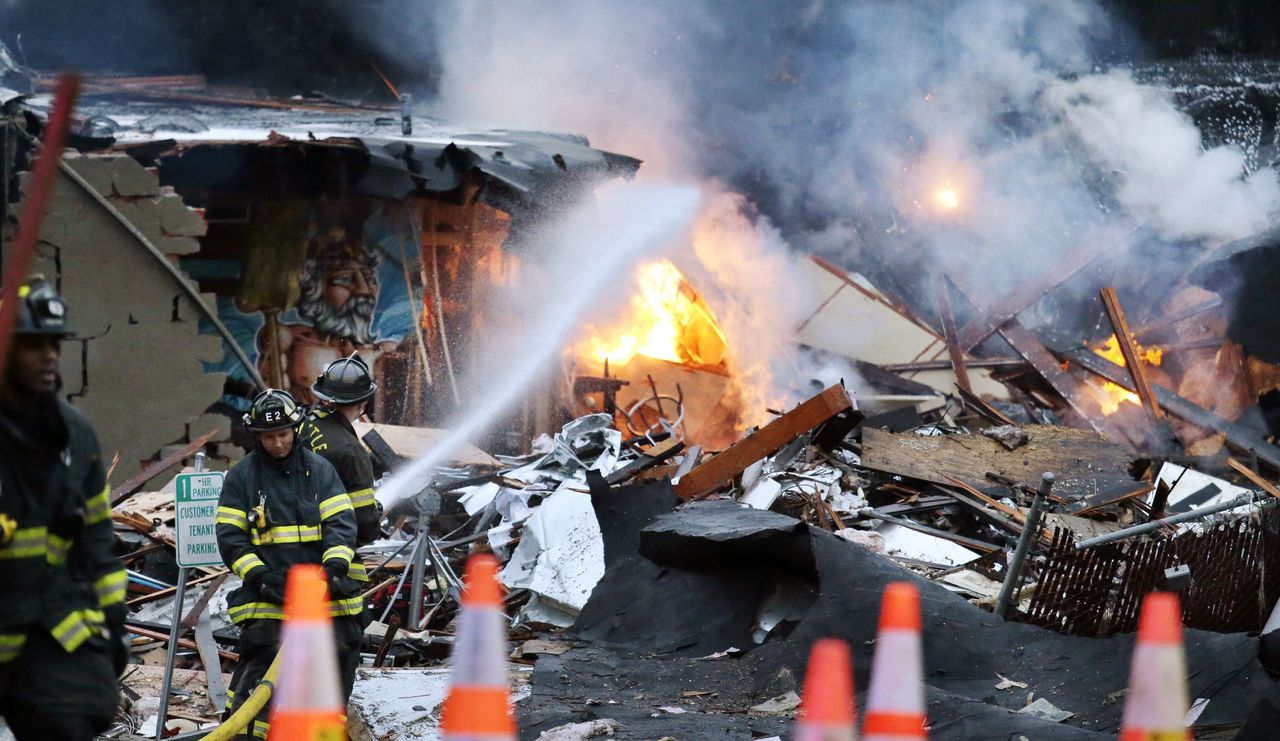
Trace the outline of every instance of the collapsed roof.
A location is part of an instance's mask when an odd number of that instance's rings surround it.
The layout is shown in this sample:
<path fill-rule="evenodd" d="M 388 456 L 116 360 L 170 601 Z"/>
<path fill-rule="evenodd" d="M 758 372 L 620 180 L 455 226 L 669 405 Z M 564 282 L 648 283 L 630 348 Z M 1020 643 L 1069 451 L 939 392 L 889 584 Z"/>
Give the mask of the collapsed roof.
<path fill-rule="evenodd" d="M 290 146 L 308 149 L 340 150 L 357 156 L 356 191 L 363 195 L 400 200 L 414 193 L 449 193 L 459 189 L 471 173 L 482 177 L 481 198 L 504 211 L 569 192 L 579 192 L 610 178 L 632 178 L 642 162 L 636 158 L 592 148 L 585 137 L 565 133 L 459 127 L 419 113 L 409 102 L 397 109 L 321 98 L 268 99 L 242 90 L 205 86 L 201 77 L 183 78 L 114 78 L 88 83 L 76 110 L 81 120 L 70 142 L 81 150 L 121 150 L 143 159 L 184 153 L 201 147 Z M 19 103 L 38 118 L 45 118 L 53 100 L 48 93 L 26 95 L 0 88 L 0 98 L 6 107 Z"/>

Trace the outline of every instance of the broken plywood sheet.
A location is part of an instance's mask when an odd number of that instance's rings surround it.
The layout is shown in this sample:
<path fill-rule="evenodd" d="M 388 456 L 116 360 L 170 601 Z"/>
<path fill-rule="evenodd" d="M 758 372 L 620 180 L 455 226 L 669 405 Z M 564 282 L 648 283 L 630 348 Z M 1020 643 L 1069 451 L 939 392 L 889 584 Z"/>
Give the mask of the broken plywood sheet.
<path fill-rule="evenodd" d="M 356 421 L 353 426 L 357 435 L 362 439 L 369 431 L 376 431 L 397 455 L 406 459 L 420 458 L 440 444 L 450 432 L 448 430 L 400 426 Z M 456 447 L 445 462 L 465 465 L 488 466 L 496 468 L 500 466 L 499 462 L 488 454 L 472 445 L 464 443 Z"/>
<path fill-rule="evenodd" d="M 813 306 L 813 313 L 796 334 L 799 341 L 816 348 L 877 365 L 884 365 L 949 359 L 945 340 L 932 329 L 905 316 L 896 309 L 861 276 L 850 273 L 847 281 L 810 260 L 803 260 L 798 268 Z M 971 369 L 969 374 L 974 393 L 983 397 L 1008 398 L 1007 388 L 992 379 L 988 370 Z M 950 370 L 901 374 L 908 378 L 945 393 L 954 393 L 955 374 Z"/>
<path fill-rule="evenodd" d="M 914 531 L 908 528 L 890 523 L 881 523 L 876 526 L 876 531 L 884 538 L 885 552 L 889 555 L 946 566 L 958 566 L 978 559 L 982 555 L 974 551 L 936 536 Z"/>
<path fill-rule="evenodd" d="M 1129 458 L 1127 452 L 1094 432 L 1054 426 L 1027 426 L 1028 444 L 1010 452 L 997 442 L 981 435 L 948 435 L 927 437 L 908 433 L 896 434 L 874 429 L 863 429 L 862 465 L 869 469 L 952 487 L 948 475 L 979 489 L 992 485 L 986 474 L 993 472 L 1030 487 L 1038 487 L 1042 472 L 1051 471 L 1056 475 L 1054 494 L 1065 499 L 1077 499 L 1127 486 L 1131 488 L 1134 482 L 1127 473 Z"/>
<path fill-rule="evenodd" d="M 181 473 L 194 473 L 195 469 L 191 465 L 173 469 L 166 480 L 163 474 L 148 482 L 153 486 L 159 481 L 166 482 L 154 491 L 140 492 L 132 495 L 114 510 L 118 512 L 141 515 L 149 519 L 159 519 L 163 522 L 169 523 L 175 519 L 176 497 L 176 476 Z"/>
<path fill-rule="evenodd" d="M 603 540 L 590 495 L 574 490 L 579 482 L 567 481 L 537 509 L 525 524 L 521 541 L 501 574 L 501 581 L 510 589 L 528 589 L 536 597 L 522 611 L 523 617 L 568 628 L 589 599 L 595 586 L 604 575 L 604 551 Z"/>
<path fill-rule="evenodd" d="M 1056 513 L 1044 513 L 1045 527 L 1050 530 L 1057 528 L 1068 530 L 1075 534 L 1077 540 L 1088 539 L 1120 530 L 1124 526 L 1117 522 L 1107 521 Z M 1019 508 L 1025 515 L 1029 510 L 1025 508 Z"/>
<path fill-rule="evenodd" d="M 1157 480 L 1171 488 L 1166 502 L 1165 513 L 1170 515 L 1186 512 L 1196 508 L 1214 505 L 1237 498 L 1252 491 L 1219 478 L 1171 463 L 1166 462 L 1161 466 Z M 1154 499 L 1154 492 L 1146 499 L 1149 505 Z"/>
<path fill-rule="evenodd" d="M 439 727 L 440 710 L 449 686 L 449 669 L 445 667 L 403 669 L 358 669 L 350 702 L 354 717 L 350 729 L 352 741 L 369 741 L 385 739 L 413 739 L 425 741 L 437 741 L 443 737 Z M 522 667 L 511 670 L 512 702 L 526 699 L 531 693 L 531 669 Z"/>

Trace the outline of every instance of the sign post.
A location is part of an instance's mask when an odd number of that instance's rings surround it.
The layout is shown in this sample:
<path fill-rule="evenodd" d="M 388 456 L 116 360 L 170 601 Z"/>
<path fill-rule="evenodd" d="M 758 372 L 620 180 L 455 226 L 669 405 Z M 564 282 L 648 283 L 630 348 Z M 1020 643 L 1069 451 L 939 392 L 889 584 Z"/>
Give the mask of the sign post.
<path fill-rule="evenodd" d="M 223 472 L 204 472 L 205 453 L 199 451 L 195 456 L 195 472 L 178 474 L 176 481 L 176 557 L 179 570 L 157 720 L 156 739 L 163 739 L 167 717 L 167 713 L 187 580 L 187 569 L 196 567 L 221 565 L 222 561 L 218 549 L 215 531 L 216 511 L 224 476 Z M 220 667 L 206 667 L 206 671 L 221 671 Z"/>

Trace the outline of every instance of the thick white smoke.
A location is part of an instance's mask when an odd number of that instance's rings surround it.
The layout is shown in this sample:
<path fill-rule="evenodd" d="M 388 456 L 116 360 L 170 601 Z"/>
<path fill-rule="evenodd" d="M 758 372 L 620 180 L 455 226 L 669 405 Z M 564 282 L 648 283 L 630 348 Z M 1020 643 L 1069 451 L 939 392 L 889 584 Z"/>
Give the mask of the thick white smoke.
<path fill-rule="evenodd" d="M 1164 236 L 1175 239 L 1223 240 L 1241 237 L 1268 227 L 1280 198 L 1280 185 L 1273 170 L 1262 169 L 1247 176 L 1243 153 L 1225 146 L 1202 151 L 1200 134 L 1189 117 L 1175 109 L 1164 95 L 1138 86 L 1127 72 L 1116 71 L 1053 84 L 1046 90 L 1045 99 L 1100 165 L 1114 172 L 1117 198 L 1136 218 L 1153 225 Z"/>
<path fill-rule="evenodd" d="M 1057 274 L 1065 257 L 1122 224 L 1137 223 L 1166 238 L 1217 241 L 1245 235 L 1269 223 L 1280 201 L 1280 186 L 1269 168 L 1245 178 L 1239 154 L 1225 148 L 1202 150 L 1199 130 L 1161 94 L 1098 62 L 1120 35 L 1102 7 L 1091 0 L 871 0 L 744 3 L 734 0 L 452 0 L 401 0 L 407 13 L 434 13 L 439 36 L 423 42 L 442 63 L 438 114 L 467 123 L 565 130 L 586 134 L 594 145 L 643 158 L 643 180 L 699 183 L 706 191 L 704 221 L 742 238 L 675 256 L 724 321 L 730 344 L 746 365 L 767 372 L 774 393 L 808 380 L 786 333 L 816 300 L 796 287 L 794 251 L 819 251 L 906 294 L 932 284 L 930 272 L 946 272 L 981 307 L 1040 274 Z M 767 336 L 766 343 L 736 342 L 735 337 Z"/>

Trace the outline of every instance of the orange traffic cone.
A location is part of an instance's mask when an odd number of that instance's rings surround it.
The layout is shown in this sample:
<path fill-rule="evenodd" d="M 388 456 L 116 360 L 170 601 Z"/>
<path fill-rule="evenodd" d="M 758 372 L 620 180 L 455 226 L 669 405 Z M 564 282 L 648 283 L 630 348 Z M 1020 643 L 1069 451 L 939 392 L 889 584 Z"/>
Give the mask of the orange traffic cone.
<path fill-rule="evenodd" d="M 1137 642 L 1132 661 L 1128 696 L 1124 711 L 1120 741 L 1183 741 L 1192 738 L 1185 724 L 1188 707 L 1185 659 L 1183 654 L 1181 615 L 1179 599 L 1174 593 L 1155 592 L 1145 598 L 1141 614 Z"/>
<path fill-rule="evenodd" d="M 819 640 L 812 647 L 804 684 L 803 695 L 793 741 L 857 741 L 852 665 L 848 644 L 841 640 L 828 638 Z"/>
<path fill-rule="evenodd" d="M 916 741 L 926 739 L 921 639 L 921 624 L 918 589 L 913 585 L 903 581 L 889 584 L 883 595 L 878 636 L 874 655 L 863 730 L 865 741 Z"/>
<path fill-rule="evenodd" d="M 503 607 L 503 592 L 497 578 L 498 561 L 490 555 L 476 555 L 469 559 L 466 570 L 461 614 L 450 662 L 451 668 L 450 688 L 443 707 L 441 725 L 444 741 L 516 741 L 516 726 L 509 700 L 509 682 L 506 655 L 507 622 Z"/>
<path fill-rule="evenodd" d="M 286 588 L 285 617 L 281 635 L 279 679 L 274 693 L 268 738 L 272 741 L 339 741 L 346 739 L 344 713 L 335 642 L 329 612 L 329 600 L 326 573 L 319 564 L 301 564 L 290 569 Z"/>

